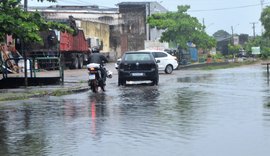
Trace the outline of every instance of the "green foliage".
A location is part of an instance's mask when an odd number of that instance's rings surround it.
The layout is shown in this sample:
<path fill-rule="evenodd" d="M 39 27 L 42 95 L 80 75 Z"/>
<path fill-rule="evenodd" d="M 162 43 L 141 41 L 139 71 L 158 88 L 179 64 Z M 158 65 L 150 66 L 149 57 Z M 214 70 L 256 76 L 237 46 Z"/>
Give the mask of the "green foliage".
<path fill-rule="evenodd" d="M 261 57 L 266 59 L 267 58 L 270 56 L 270 6 L 266 6 L 268 7 L 264 8 L 262 14 L 261 12 L 260 22 L 261 20 L 263 27 L 264 25 L 265 32 L 264 30 L 263 38 L 261 37 L 256 37 L 256 38 L 253 42 L 248 45 L 249 47 L 255 44 L 259 45 L 261 48 Z"/>
<path fill-rule="evenodd" d="M 244 49 L 249 53 L 247 54 L 251 54 L 251 48 L 253 47 L 257 47 L 259 46 L 261 50 L 261 57 L 264 58 L 268 58 L 270 55 L 270 38 L 265 36 L 257 36 L 255 39 L 251 40 L 247 43 L 244 45 Z"/>
<path fill-rule="evenodd" d="M 229 52 L 230 53 L 228 54 L 235 55 L 239 54 L 240 50 L 241 49 L 243 48 L 239 45 L 234 45 L 230 44 L 228 46 Z"/>
<path fill-rule="evenodd" d="M 264 59 L 268 59 L 268 58 L 270 55 L 270 48 L 269 47 L 265 47 L 261 53 L 261 58 Z"/>
<path fill-rule="evenodd" d="M 261 14 L 260 20 L 261 22 L 264 27 L 265 31 L 264 32 L 264 36 L 269 37 L 270 37 L 270 6 L 268 6 L 264 8 Z"/>
<path fill-rule="evenodd" d="M 39 37 L 39 32 L 42 30 L 55 29 L 63 31 L 65 31 L 74 32 L 71 28 L 66 25 L 54 22 L 48 22 L 44 19 L 41 16 L 38 12 L 26 12 L 21 9 L 19 5 L 20 5 L 21 0 L 4 0 L 0 1 L 0 24 L 1 22 L 0 29 L 0 35 L 3 41 L 6 34 L 7 35 L 11 35 L 15 38 L 21 38 L 26 42 L 42 42 L 42 40 L 40 36 Z M 46 0 L 49 1 L 53 2 L 56 0 Z M 37 0 L 42 2 L 44 0 Z"/>
<path fill-rule="evenodd" d="M 224 30 L 219 30 L 212 35 L 216 38 L 226 38 L 231 37 L 231 34 L 230 34 Z"/>
<path fill-rule="evenodd" d="M 160 40 L 162 43 L 163 41 L 170 42 L 175 42 L 182 47 L 186 47 L 186 43 L 189 41 L 193 42 L 197 47 L 205 49 L 208 48 L 214 47 L 216 43 L 215 39 L 207 35 L 204 30 L 205 28 L 198 20 L 197 18 L 193 17 L 186 13 L 190 6 L 184 5 L 186 6 L 178 6 L 178 11 L 176 12 L 157 13 L 152 15 L 148 17 L 147 21 L 152 28 L 155 27 L 158 29 L 162 29 L 165 30 Z"/>
<path fill-rule="evenodd" d="M 212 55 L 212 58 L 215 59 L 224 59 L 224 57 L 221 53 L 217 53 L 214 55 Z"/>

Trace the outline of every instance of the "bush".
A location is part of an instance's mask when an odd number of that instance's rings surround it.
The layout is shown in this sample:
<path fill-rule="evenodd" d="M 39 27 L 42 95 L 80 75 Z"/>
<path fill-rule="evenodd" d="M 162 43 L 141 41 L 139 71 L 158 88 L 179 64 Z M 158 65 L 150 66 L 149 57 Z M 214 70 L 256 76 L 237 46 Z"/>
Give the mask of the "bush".
<path fill-rule="evenodd" d="M 211 57 L 214 59 L 223 59 L 225 57 L 220 53 L 218 53 L 214 55 Z"/>
<path fill-rule="evenodd" d="M 262 52 L 260 56 L 262 59 L 267 59 L 270 55 L 270 48 L 266 48 L 266 47 L 262 49 Z"/>

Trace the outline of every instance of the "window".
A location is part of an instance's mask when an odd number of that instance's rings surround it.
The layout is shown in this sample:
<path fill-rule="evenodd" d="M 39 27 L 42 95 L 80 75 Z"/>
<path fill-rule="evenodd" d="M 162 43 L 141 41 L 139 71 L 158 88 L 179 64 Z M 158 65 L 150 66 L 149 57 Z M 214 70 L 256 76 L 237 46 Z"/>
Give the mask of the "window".
<path fill-rule="evenodd" d="M 167 57 L 167 54 L 160 52 L 154 52 L 153 54 L 155 58 L 166 57 Z"/>

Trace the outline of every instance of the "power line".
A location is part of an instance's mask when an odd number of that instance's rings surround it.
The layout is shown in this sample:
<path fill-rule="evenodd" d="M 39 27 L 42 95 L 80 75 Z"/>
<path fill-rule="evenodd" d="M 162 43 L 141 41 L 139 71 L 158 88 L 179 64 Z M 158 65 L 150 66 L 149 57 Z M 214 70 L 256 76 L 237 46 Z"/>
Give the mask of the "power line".
<path fill-rule="evenodd" d="M 95 4 L 83 1 L 84 0 L 75 0 L 77 1 L 71 0 L 57 0 L 60 2 L 65 3 L 71 5 L 96 5 L 98 4 Z M 112 8 L 112 7 L 97 5 L 100 7 L 105 8 Z"/>
<path fill-rule="evenodd" d="M 261 2 L 260 4 L 247 5 L 241 6 L 230 7 L 224 8 L 209 9 L 202 10 L 204 9 L 200 10 L 191 10 L 187 12 L 203 12 L 216 11 L 229 10 L 240 9 L 252 7 L 261 6 L 262 4 Z M 267 3 L 263 3 L 264 4 L 270 4 L 268 1 Z"/>
<path fill-rule="evenodd" d="M 72 5 L 73 4 L 78 4 L 83 5 L 81 4 L 88 5 L 95 5 L 81 0 L 73 1 L 75 0 L 59 0 L 56 2 L 60 1 L 59 2 L 70 4 Z"/>

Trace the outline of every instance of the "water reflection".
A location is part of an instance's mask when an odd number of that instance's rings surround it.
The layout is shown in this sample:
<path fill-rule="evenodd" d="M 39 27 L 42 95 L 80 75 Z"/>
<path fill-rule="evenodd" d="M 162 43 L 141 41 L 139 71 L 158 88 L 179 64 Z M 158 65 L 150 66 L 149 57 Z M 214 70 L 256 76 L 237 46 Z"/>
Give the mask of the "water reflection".
<path fill-rule="evenodd" d="M 124 105 L 146 105 L 144 106 L 155 104 L 158 96 L 159 96 L 159 94 L 158 87 L 154 86 L 146 86 L 148 87 L 135 85 L 133 86 L 123 87 L 120 94 L 121 102 Z"/>
<path fill-rule="evenodd" d="M 135 138 L 139 138 L 142 140 L 154 139 L 154 141 L 161 141 L 166 142 L 167 138 L 175 137 L 180 138 L 182 142 L 191 141 L 198 133 L 202 127 L 203 124 L 205 124 L 204 120 L 206 115 L 207 109 L 207 104 L 204 104 L 207 98 L 205 92 L 189 90 L 187 89 L 179 88 L 175 90 L 171 87 L 164 86 L 160 87 L 132 87 L 128 86 L 130 87 L 125 87 L 121 93 L 121 101 L 120 105 L 122 113 L 121 116 L 125 116 L 127 121 L 133 121 L 129 123 L 124 122 L 125 127 L 123 131 L 125 135 L 129 135 Z M 202 77 L 202 79 L 209 79 L 209 75 Z M 198 78 L 195 79 L 197 83 L 201 78 L 197 77 Z M 138 125 L 138 127 L 134 127 L 134 125 Z M 160 131 L 156 131 L 157 127 Z M 190 79 L 187 80 L 190 82 Z"/>
<path fill-rule="evenodd" d="M 26 103 L 19 107 L 13 107 L 12 105 L 8 105 L 5 109 L 1 108 L 0 116 L 0 130 L 1 128 L 0 146 L 1 150 L 0 151 L 0 155 L 7 155 L 11 154 L 18 155 L 27 151 L 30 155 L 39 155 L 42 148 L 43 143 L 44 139 L 42 135 L 40 135 L 40 133 L 35 132 L 36 127 L 41 126 L 43 126 L 39 123 L 35 123 L 34 114 L 37 114 L 36 113 L 31 106 Z"/>
<path fill-rule="evenodd" d="M 237 68 L 233 69 L 212 71 L 198 74 L 194 76 L 182 75 L 162 75 L 165 80 L 162 80 L 159 86 L 132 85 L 117 87 L 108 85 L 106 92 L 95 94 L 88 92 L 58 97 L 49 97 L 38 99 L 34 99 L 21 103 L 4 104 L 0 106 L 0 155 L 87 155 L 91 154 L 96 156 L 119 155 L 185 155 L 201 155 L 214 156 L 218 153 L 223 156 L 232 155 L 256 155 L 265 156 L 269 153 L 270 135 L 270 90 L 261 69 Z"/>
<path fill-rule="evenodd" d="M 208 106 L 206 102 L 207 100 L 207 96 L 204 92 L 193 90 L 186 88 L 179 88 L 176 90 L 170 91 L 166 90 L 160 94 L 164 95 L 159 97 L 160 113 L 161 118 L 160 119 L 171 131 L 171 137 L 175 137 L 182 138 L 181 141 L 184 142 L 188 142 L 194 139 L 198 135 L 199 135 L 202 128 L 205 123 L 206 113 L 208 109 Z"/>
<path fill-rule="evenodd" d="M 0 155 L 6 155 L 8 152 L 8 148 L 6 143 L 7 139 L 7 131 L 6 127 L 7 123 L 5 122 L 7 117 L 5 112 L 1 111 L 0 114 Z"/>
<path fill-rule="evenodd" d="M 213 74 L 205 74 L 203 75 L 196 76 L 192 77 L 185 77 L 181 78 L 183 77 L 177 79 L 177 82 L 181 82 L 190 83 L 200 82 L 211 81 L 211 79 L 213 76 Z"/>
<path fill-rule="evenodd" d="M 91 128 L 91 133 L 95 140 L 96 138 L 96 140 L 100 139 L 103 131 L 103 126 L 105 118 L 105 117 L 109 115 L 108 110 L 107 112 L 107 107 L 106 94 L 102 93 L 98 94 L 93 94 L 90 96 L 89 97 L 89 109 L 91 120 L 90 124 Z"/>
<path fill-rule="evenodd" d="M 263 115 L 266 127 L 269 127 L 269 131 L 270 129 L 270 88 L 268 88 L 264 91 L 266 92 L 268 96 L 263 97 L 265 98 L 264 103 L 264 110 Z"/>

